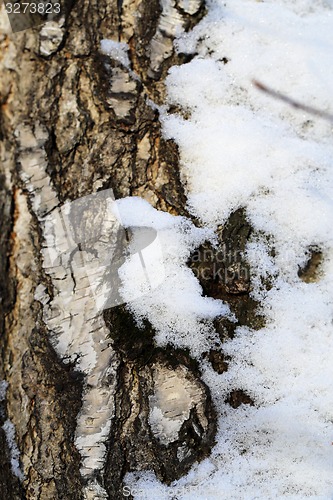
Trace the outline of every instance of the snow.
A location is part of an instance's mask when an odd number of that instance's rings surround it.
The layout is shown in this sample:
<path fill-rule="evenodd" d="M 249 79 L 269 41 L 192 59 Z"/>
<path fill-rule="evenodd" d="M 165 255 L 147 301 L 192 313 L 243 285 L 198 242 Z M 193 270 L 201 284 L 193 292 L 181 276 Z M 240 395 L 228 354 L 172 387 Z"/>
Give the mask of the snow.
<path fill-rule="evenodd" d="M 129 47 L 127 43 L 115 41 L 110 39 L 102 39 L 101 42 L 101 51 L 106 55 L 111 57 L 125 67 L 128 68 L 130 67 L 130 63 L 129 59 L 128 54 Z"/>
<path fill-rule="evenodd" d="M 183 111 L 177 114 L 162 113 L 164 137 L 174 139 L 179 147 L 181 159 L 181 178 L 186 188 L 189 209 L 200 222 L 200 229 L 184 218 L 171 217 L 132 199 L 122 201 L 146 225 L 151 224 L 158 232 L 165 258 L 165 280 L 153 292 L 131 302 L 129 306 L 139 320 L 146 316 L 157 330 L 156 341 L 160 346 L 170 342 L 177 346 L 188 347 L 201 364 L 204 380 L 210 388 L 219 415 L 217 443 L 209 457 L 171 486 L 162 485 L 150 471 L 126 475 L 126 487 L 136 498 L 225 499 L 331 499 L 333 495 L 333 395 L 332 391 L 333 365 L 331 355 L 333 351 L 333 157 L 332 124 L 295 109 L 260 92 L 251 82 L 255 79 L 297 100 L 326 111 L 333 111 L 333 0 L 258 1 L 252 0 L 209 0 L 207 14 L 192 32 L 180 34 L 175 45 L 180 52 L 196 54 L 190 63 L 171 68 L 167 79 L 168 105 L 174 104 Z M 206 239 L 212 240 L 217 226 L 239 207 L 244 207 L 255 232 L 245 252 L 252 269 L 253 295 L 259 302 L 267 324 L 258 331 L 239 326 L 234 338 L 223 344 L 223 352 L 231 357 L 228 371 L 219 376 L 200 355 L 217 340 L 210 321 L 217 315 L 230 315 L 226 304 L 203 296 L 198 281 L 185 264 L 190 252 Z M 299 266 L 305 266 L 310 248 L 320 249 L 323 258 L 318 279 L 312 283 L 304 283 L 298 275 Z M 243 389 L 254 401 L 254 406 L 244 405 L 234 409 L 225 403 L 226 396 L 235 389 Z M 124 270 L 124 293 L 130 294 L 130 277 Z M 261 284 L 268 277 L 273 285 L 268 291 Z"/>
<path fill-rule="evenodd" d="M 14 424 L 9 420 L 11 419 L 6 419 L 1 428 L 5 433 L 6 439 L 10 454 L 11 468 L 13 473 L 20 481 L 24 481 L 24 475 L 21 469 L 20 464 L 20 452 L 17 445 L 15 436 L 16 434 Z M 0 403 L 6 399 L 6 394 L 8 386 L 8 382 L 4 380 L 0 380 Z"/>
<path fill-rule="evenodd" d="M 13 473 L 20 481 L 24 481 L 24 475 L 20 467 L 20 452 L 16 443 L 15 436 L 15 428 L 13 424 L 8 418 L 3 425 L 2 428 L 5 432 L 7 444 L 9 448 L 10 452 L 11 468 Z"/>
<path fill-rule="evenodd" d="M 6 396 L 6 392 L 8 387 L 8 382 L 4 380 L 1 380 L 0 383 L 0 402 L 4 401 Z"/>
<path fill-rule="evenodd" d="M 157 249 L 152 248 L 153 254 L 148 261 L 159 264 L 152 273 L 155 282 L 162 282 L 150 292 L 147 288 L 141 289 L 143 280 L 133 271 L 132 260 L 127 261 L 118 271 L 123 283 L 121 290 L 122 296 L 138 320 L 147 317 L 157 332 L 155 339 L 159 345 L 173 344 L 180 347 L 189 347 L 193 356 L 197 357 L 206 351 L 212 341 L 219 342 L 218 336 L 207 322 L 218 316 L 224 315 L 232 317 L 228 307 L 220 301 L 207 297 L 203 297 L 200 284 L 186 263 L 192 251 L 207 239 L 213 239 L 213 232 L 206 228 L 198 228 L 184 217 L 175 217 L 154 209 L 144 200 L 134 197 L 129 197 L 116 201 L 124 227 L 131 226 L 139 226 L 144 224 L 156 230 L 158 235 L 159 249 L 163 255 L 163 267 Z M 144 295 L 140 294 L 144 290 Z"/>

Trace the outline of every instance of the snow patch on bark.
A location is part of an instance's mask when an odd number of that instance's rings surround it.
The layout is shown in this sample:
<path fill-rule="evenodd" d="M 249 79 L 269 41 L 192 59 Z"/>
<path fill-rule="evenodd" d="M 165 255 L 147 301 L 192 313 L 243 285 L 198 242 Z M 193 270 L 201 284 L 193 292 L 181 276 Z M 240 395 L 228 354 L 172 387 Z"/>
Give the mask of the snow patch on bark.
<path fill-rule="evenodd" d="M 10 453 L 11 468 L 13 473 L 20 481 L 24 481 L 24 475 L 21 469 L 20 462 L 20 452 L 15 439 L 15 427 L 13 423 L 8 419 L 7 419 L 3 425 L 2 428 L 5 432 L 7 444 L 9 449 Z"/>
<path fill-rule="evenodd" d="M 2 429 L 5 433 L 7 444 L 9 449 L 10 455 L 11 468 L 13 473 L 20 481 L 24 481 L 24 475 L 21 469 L 20 460 L 20 452 L 16 442 L 16 437 L 15 427 L 10 419 L 6 419 L 3 425 L 2 424 Z M 3 380 L 0 383 L 0 403 L 6 399 L 6 393 L 8 386 L 7 381 Z"/>
<path fill-rule="evenodd" d="M 159 286 L 145 293 L 141 293 L 141 280 L 137 282 L 130 261 L 125 262 L 120 271 L 122 281 L 121 294 L 128 303 L 128 307 L 139 321 L 146 317 L 156 330 L 155 342 L 161 346 L 172 344 L 178 347 L 188 347 L 193 357 L 198 357 L 209 348 L 212 342 L 221 343 L 218 336 L 211 325 L 212 319 L 218 316 L 226 316 L 233 319 L 228 306 L 221 301 L 202 296 L 202 289 L 197 279 L 187 265 L 191 252 L 207 239 L 213 239 L 214 233 L 208 228 L 198 228 L 190 221 L 184 217 L 176 217 L 164 212 L 158 211 L 143 199 L 133 197 L 117 200 L 117 205 L 121 214 L 124 225 L 132 226 L 148 225 L 158 231 L 158 235 L 163 254 L 163 277 Z M 157 271 L 162 272 L 160 267 Z"/>
<path fill-rule="evenodd" d="M 116 41 L 109 39 L 102 39 L 101 42 L 101 51 L 128 69 L 130 69 L 130 61 L 128 56 L 129 46 L 127 43 Z"/>

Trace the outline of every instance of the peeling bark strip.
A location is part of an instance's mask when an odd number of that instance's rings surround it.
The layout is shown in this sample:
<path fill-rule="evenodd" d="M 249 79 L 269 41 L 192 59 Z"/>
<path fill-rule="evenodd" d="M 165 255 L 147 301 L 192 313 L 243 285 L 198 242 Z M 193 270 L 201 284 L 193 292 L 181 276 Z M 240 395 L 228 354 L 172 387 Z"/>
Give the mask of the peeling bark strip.
<path fill-rule="evenodd" d="M 175 352 L 171 347 L 161 351 L 155 350 L 150 330 L 143 356 L 139 348 L 134 357 L 130 339 L 136 327 L 127 323 L 128 313 L 121 308 L 116 308 L 107 327 L 101 310 L 96 310 L 96 300 L 87 289 L 80 269 L 79 254 L 59 253 L 50 263 L 50 250 L 60 243 L 58 216 L 66 203 L 111 187 L 117 197 L 140 195 L 155 207 L 176 214 L 186 214 L 184 192 L 179 179 L 177 147 L 161 138 L 157 108 L 151 102 L 162 103 L 164 99 L 163 79 L 170 65 L 183 62 L 187 56 L 177 56 L 172 49 L 172 40 L 177 30 L 188 30 L 203 16 L 204 1 L 171 1 L 100 2 L 96 5 L 84 0 L 81 4 L 67 2 L 67 16 L 11 37 L 8 20 L 1 6 L 0 25 L 5 34 L 0 34 L 0 106 L 1 166 L 2 255 L 0 261 L 1 301 L 1 380 L 7 380 L 6 416 L 13 424 L 25 479 L 20 487 L 10 468 L 10 449 L 4 455 L 6 463 L 0 472 L 0 482 L 6 499 L 117 498 L 122 496 L 122 482 L 126 471 L 153 468 L 160 479 L 169 482 L 185 473 L 195 461 L 206 456 L 214 442 L 216 426 L 214 412 L 207 387 L 201 382 L 198 368 L 185 353 Z M 111 39 L 119 50 L 103 54 L 100 49 L 102 39 Z M 95 253 L 82 249 L 91 266 L 97 263 Z M 162 429 L 156 422 L 156 413 L 162 416 Z M 118 318 L 126 324 L 118 330 Z M 125 338 L 125 345 L 118 342 L 119 337 Z M 165 409 L 170 402 L 172 413 Z M 5 441 L 0 431 L 0 444 Z"/>
<path fill-rule="evenodd" d="M 173 41 L 174 37 L 182 30 L 188 30 L 191 25 L 191 16 L 195 16 L 200 17 L 204 3 L 200 0 L 161 0 L 162 13 L 159 20 L 155 34 L 150 43 L 150 67 L 148 71 L 148 76 L 157 79 L 163 68 L 163 64 L 164 60 L 169 58 L 174 54 Z"/>
<path fill-rule="evenodd" d="M 150 398 L 149 403 L 150 409 L 149 420 L 152 431 L 155 437 L 162 443 L 166 445 L 177 440 L 182 426 L 189 419 L 190 413 L 193 409 L 197 410 L 200 424 L 199 428 L 193 423 L 194 429 L 200 437 L 201 432 L 200 429 L 207 429 L 208 423 L 204 413 L 204 404 L 205 398 L 203 394 L 203 388 L 194 380 L 189 380 L 189 372 L 183 367 L 177 367 L 172 373 L 161 364 L 154 364 L 153 369 L 154 393 Z M 186 456 L 191 454 L 191 450 L 184 446 L 178 451 L 179 461 L 182 461 Z"/>
<path fill-rule="evenodd" d="M 108 332 L 98 307 L 99 301 L 101 310 L 111 292 L 110 288 L 102 285 L 99 295 L 93 294 L 88 277 L 90 273 L 94 275 L 94 279 L 99 282 L 107 271 L 104 264 L 112 249 L 117 243 L 117 232 L 112 229 L 116 219 L 109 217 L 106 229 L 103 220 L 110 215 L 101 199 L 93 200 L 98 205 L 90 209 L 67 205 L 63 214 L 57 210 L 59 203 L 58 197 L 46 172 L 46 157 L 44 148 L 47 134 L 41 127 L 36 127 L 34 132 L 25 125 L 17 130 L 20 152 L 19 161 L 22 167 L 22 177 L 31 196 L 33 210 L 38 219 L 44 242 L 43 255 L 43 266 L 52 283 L 52 298 L 41 284 L 36 289 L 35 298 L 43 304 L 43 320 L 49 332 L 51 342 L 59 356 L 66 362 L 76 363 L 74 367 L 85 374 L 83 400 L 76 431 L 75 444 L 81 455 L 81 476 L 88 482 L 87 491 L 87 499 L 95 489 L 91 484 L 91 478 L 104 467 L 105 443 L 110 431 L 110 422 L 114 409 L 113 399 L 116 385 L 117 358 L 108 340 Z M 80 213 L 73 215 L 78 223 L 63 229 L 66 224 L 64 215 L 73 213 L 77 207 Z M 100 498 L 106 497 L 101 488 L 97 488 Z M 68 234 L 66 230 L 76 232 L 80 234 Z M 88 210 L 87 216 L 83 210 Z"/>

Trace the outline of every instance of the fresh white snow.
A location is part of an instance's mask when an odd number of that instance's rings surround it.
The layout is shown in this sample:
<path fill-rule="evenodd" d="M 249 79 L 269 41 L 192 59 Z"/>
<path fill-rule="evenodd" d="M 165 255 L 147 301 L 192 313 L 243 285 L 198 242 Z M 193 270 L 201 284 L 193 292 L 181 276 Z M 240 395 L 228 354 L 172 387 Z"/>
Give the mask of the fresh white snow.
<path fill-rule="evenodd" d="M 17 445 L 16 440 L 16 434 L 15 427 L 11 420 L 7 418 L 1 427 L 5 434 L 8 448 L 9 448 L 11 467 L 13 473 L 20 481 L 24 481 L 24 475 L 21 469 L 20 464 L 20 452 Z M 0 380 L 0 403 L 6 399 L 6 395 L 8 384 L 5 380 Z"/>
<path fill-rule="evenodd" d="M 190 252 L 205 239 L 212 239 L 217 226 L 225 221 L 232 211 L 244 206 L 255 233 L 245 252 L 253 270 L 253 295 L 259 302 L 267 325 L 257 332 L 245 327 L 237 328 L 236 337 L 223 345 L 223 351 L 231 357 L 228 371 L 219 376 L 202 358 L 203 378 L 210 388 L 219 416 L 217 443 L 208 459 L 194 466 L 190 473 L 169 487 L 161 484 L 151 472 L 127 474 L 126 491 L 132 491 L 134 498 L 225 499 L 333 499 L 333 362 L 333 149 L 332 124 L 297 110 L 260 92 L 251 81 L 256 79 L 293 98 L 326 111 L 333 111 L 333 0 L 327 0 L 223 0 L 208 0 L 208 15 L 189 33 L 181 33 L 176 43 L 178 51 L 196 54 L 190 63 L 171 68 L 167 80 L 168 104 L 175 104 L 184 111 L 177 115 L 164 112 L 161 118 L 165 137 L 176 140 L 181 154 L 181 176 L 187 191 L 189 209 L 200 221 L 203 228 L 197 229 L 189 221 L 155 211 L 142 201 L 126 199 L 119 202 L 137 220 L 141 215 L 144 226 L 150 222 L 157 231 L 165 254 L 164 281 L 155 291 L 131 302 L 130 307 L 138 319 L 146 316 L 157 330 L 156 342 L 188 347 L 197 359 L 217 337 L 211 326 L 212 317 L 231 314 L 222 302 L 201 296 L 200 284 L 185 264 Z M 312 283 L 305 283 L 298 276 L 298 270 L 308 259 L 309 247 L 321 249 L 323 256 L 319 279 Z M 223 402 L 233 389 L 243 389 L 254 399 L 255 407 L 242 405 L 235 410 Z M 125 265 L 123 271 L 124 293 L 131 294 L 131 281 Z M 262 277 L 272 279 L 272 288 L 268 291 L 261 285 Z"/>
<path fill-rule="evenodd" d="M 128 54 L 129 47 L 127 43 L 122 42 L 118 42 L 110 39 L 102 39 L 101 42 L 101 51 L 105 54 L 111 57 L 117 61 L 125 67 L 128 68 L 130 67 L 130 63 L 129 59 Z"/>
<path fill-rule="evenodd" d="M 208 321 L 220 315 L 227 315 L 232 317 L 228 307 L 220 301 L 207 297 L 203 297 L 200 284 L 186 264 L 191 252 L 208 238 L 213 238 L 212 230 L 198 228 L 185 218 L 181 217 L 175 217 L 167 213 L 157 211 L 145 201 L 136 197 L 129 197 L 116 201 L 120 213 L 123 226 L 133 226 L 148 225 L 157 231 L 160 247 L 163 253 L 163 267 L 159 258 L 155 258 L 157 264 L 155 272 L 162 274 L 163 280 L 160 286 L 153 289 L 150 294 L 147 288 L 142 291 L 141 287 L 146 284 L 137 273 L 133 273 L 131 261 L 125 263 L 119 270 L 119 274 L 123 281 L 121 292 L 124 299 L 129 301 L 128 306 L 134 313 L 138 321 L 146 316 L 157 331 L 155 339 L 159 345 L 173 344 L 179 347 L 189 347 L 193 356 L 199 356 L 208 349 L 212 341 L 218 342 L 218 337 Z M 140 295 L 140 291 L 146 293 L 136 300 L 131 299 Z M 155 260 L 151 257 L 150 262 Z"/>

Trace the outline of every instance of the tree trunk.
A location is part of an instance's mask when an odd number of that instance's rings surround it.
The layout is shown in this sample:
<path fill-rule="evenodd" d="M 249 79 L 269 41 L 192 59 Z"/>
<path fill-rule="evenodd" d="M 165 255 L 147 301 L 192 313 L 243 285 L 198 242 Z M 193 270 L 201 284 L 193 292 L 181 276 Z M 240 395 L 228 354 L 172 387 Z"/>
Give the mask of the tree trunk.
<path fill-rule="evenodd" d="M 82 296 L 76 286 L 77 276 L 70 266 L 47 267 L 47 238 L 55 235 L 46 223 L 67 203 L 111 188 L 116 198 L 139 195 L 157 208 L 174 214 L 187 216 L 185 192 L 180 180 L 177 145 L 161 137 L 158 107 L 165 99 L 164 79 L 170 65 L 185 63 L 190 56 L 175 54 L 172 42 L 178 26 L 190 30 L 205 14 L 204 0 L 162 2 L 144 0 L 83 2 L 66 5 L 66 17 L 14 34 L 0 34 L 1 150 L 0 205 L 1 209 L 0 306 L 1 335 L 0 396 L 1 413 L 0 444 L 2 466 L 0 470 L 0 499 L 40 499 L 123 498 L 123 478 L 128 471 L 153 470 L 161 481 L 169 483 L 189 470 L 194 461 L 205 458 L 214 444 L 216 419 L 208 388 L 201 380 L 197 364 L 187 352 L 172 348 L 158 349 L 153 342 L 154 332 L 147 321 L 141 330 L 123 304 L 91 316 L 91 297 Z M 186 396 L 178 401 L 172 411 L 183 420 L 176 440 L 158 437 L 149 420 L 149 400 L 153 398 L 166 401 L 170 392 L 180 387 Z M 236 276 L 231 283 L 215 283 L 212 276 L 202 284 L 206 294 L 228 300 L 241 322 L 248 323 L 255 306 L 248 297 L 248 283 Z M 240 210 L 221 232 L 221 244 L 227 239 L 234 250 L 242 250 L 250 231 Z M 129 65 L 111 49 L 108 56 L 99 49 L 102 38 L 128 44 Z M 208 356 L 217 371 L 227 369 L 222 353 L 211 351 Z M 86 339 L 95 354 L 95 362 L 85 366 L 83 359 Z M 62 353 L 55 339 L 55 334 L 73 339 Z M 216 325 L 221 335 L 231 335 L 235 326 L 221 322 Z"/>

